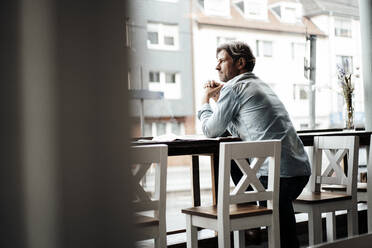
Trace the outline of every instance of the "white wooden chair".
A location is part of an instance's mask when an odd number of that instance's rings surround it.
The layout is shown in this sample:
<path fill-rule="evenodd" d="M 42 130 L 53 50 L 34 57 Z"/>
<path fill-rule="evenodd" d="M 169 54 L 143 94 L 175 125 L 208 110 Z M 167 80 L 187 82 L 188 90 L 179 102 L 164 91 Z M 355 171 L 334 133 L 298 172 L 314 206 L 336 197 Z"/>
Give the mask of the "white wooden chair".
<path fill-rule="evenodd" d="M 357 201 L 358 203 L 362 202 L 363 203 L 367 203 L 368 201 L 367 183 L 365 182 L 358 182 L 357 185 Z M 326 191 L 337 192 L 345 192 L 346 190 L 346 186 L 344 185 L 327 185 L 322 187 L 322 189 Z M 372 153 L 369 148 L 371 147 L 367 145 L 366 150 L 366 156 L 367 168 L 369 168 L 368 164 L 370 163 L 369 158 L 371 156 L 370 153 Z M 372 140 L 372 134 L 370 140 L 371 142 Z"/>
<path fill-rule="evenodd" d="M 368 199 L 367 190 L 367 183 L 362 182 L 358 182 L 357 185 L 357 202 L 360 203 L 360 202 L 367 203 Z M 328 186 L 324 186 L 321 188 L 325 191 L 334 192 L 346 192 L 347 188 L 346 186 L 342 185 L 326 185 Z"/>
<path fill-rule="evenodd" d="M 314 146 L 312 172 L 310 179 L 311 188 L 311 192 L 304 192 L 295 200 L 293 205 L 296 212 L 308 212 L 309 244 L 312 245 L 317 244 L 322 242 L 322 219 L 321 214 L 326 213 L 327 240 L 331 241 L 335 239 L 335 211 L 340 210 L 347 210 L 348 221 L 348 232 L 349 236 L 358 234 L 357 190 L 358 151 L 359 147 L 359 137 L 355 136 L 322 136 L 318 137 L 314 137 Z M 346 192 L 327 192 L 321 191 L 321 186 L 325 184 L 340 185 L 346 185 Z M 347 154 L 348 167 L 346 176 L 341 165 L 342 160 Z M 327 167 L 322 168 L 322 158 L 323 150 L 327 157 L 329 162 Z"/>
<path fill-rule="evenodd" d="M 165 145 L 148 145 L 146 146 L 139 146 L 131 147 L 131 162 L 133 174 L 134 190 L 134 201 L 133 203 L 135 215 L 135 227 L 137 230 L 136 240 L 142 240 L 155 238 L 155 247 L 162 248 L 167 247 L 166 230 L 166 217 L 165 213 L 166 207 L 166 183 L 167 165 L 168 147 Z M 140 182 L 152 164 L 155 164 L 155 188 L 153 197 L 150 197 L 149 193 L 141 186 Z M 144 215 L 139 213 L 147 211 L 153 212 L 153 216 Z"/>
<path fill-rule="evenodd" d="M 279 186 L 281 143 L 278 139 L 269 141 L 220 143 L 220 150 L 219 175 L 218 200 L 217 206 L 195 207 L 181 210 L 186 214 L 187 248 L 197 248 L 197 227 L 212 229 L 218 231 L 218 246 L 221 248 L 226 248 L 230 247 L 230 232 L 234 230 L 234 247 L 245 247 L 244 234 L 244 230 L 257 227 L 268 226 L 268 241 L 269 247 L 280 247 L 279 216 L 278 208 L 279 202 Z M 243 177 L 231 193 L 230 191 L 230 172 L 232 159 L 235 161 L 243 173 Z M 268 186 L 266 190 L 259 180 L 256 174 L 263 163 L 268 158 L 269 162 L 268 169 Z M 267 208 L 255 205 L 247 204 L 256 201 L 267 201 Z M 250 184 L 254 189 L 254 191 L 245 191 Z M 249 165 L 246 158 L 254 158 Z"/>

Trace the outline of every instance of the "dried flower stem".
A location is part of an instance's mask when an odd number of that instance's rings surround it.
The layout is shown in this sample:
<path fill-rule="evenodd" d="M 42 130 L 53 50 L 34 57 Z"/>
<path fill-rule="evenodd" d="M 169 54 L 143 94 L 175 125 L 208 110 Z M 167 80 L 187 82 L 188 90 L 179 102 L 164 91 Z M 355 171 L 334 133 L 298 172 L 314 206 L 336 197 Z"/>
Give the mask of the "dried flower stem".
<path fill-rule="evenodd" d="M 346 104 L 347 117 L 346 124 L 346 128 L 351 129 L 354 127 L 353 116 L 354 118 L 354 111 L 352 103 L 353 101 L 353 96 L 354 86 L 352 85 L 351 78 L 351 73 L 346 73 L 344 69 L 341 66 L 337 65 L 338 75 L 339 82 L 342 88 L 345 102 Z"/>

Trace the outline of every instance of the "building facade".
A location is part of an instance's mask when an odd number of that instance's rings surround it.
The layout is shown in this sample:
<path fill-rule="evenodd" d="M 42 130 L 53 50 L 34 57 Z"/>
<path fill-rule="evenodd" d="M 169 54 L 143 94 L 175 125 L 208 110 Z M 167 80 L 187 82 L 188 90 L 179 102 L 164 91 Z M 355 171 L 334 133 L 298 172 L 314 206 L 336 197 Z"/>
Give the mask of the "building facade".
<path fill-rule="evenodd" d="M 163 92 L 164 98 L 160 100 L 144 100 L 145 127 L 143 136 L 159 136 L 167 133 L 182 134 L 194 132 L 193 79 L 192 75 L 191 28 L 189 15 L 190 1 L 168 0 L 138 0 L 130 2 L 130 9 L 125 17 L 125 43 L 130 53 L 131 61 L 130 70 L 128 74 L 129 82 L 128 89 L 143 89 Z M 131 112 L 134 119 L 133 136 L 140 136 L 139 114 L 140 110 L 140 100 L 131 100 Z"/>

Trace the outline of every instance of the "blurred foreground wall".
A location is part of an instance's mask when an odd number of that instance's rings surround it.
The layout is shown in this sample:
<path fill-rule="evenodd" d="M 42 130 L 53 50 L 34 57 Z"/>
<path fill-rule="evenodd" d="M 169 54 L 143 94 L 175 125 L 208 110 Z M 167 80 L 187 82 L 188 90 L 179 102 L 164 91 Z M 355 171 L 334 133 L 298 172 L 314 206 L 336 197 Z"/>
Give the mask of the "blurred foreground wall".
<path fill-rule="evenodd" d="M 5 0 L 0 2 L 0 38 L 1 42 L 0 61 L 1 127 L 0 202 L 0 248 L 30 247 L 34 248 L 71 247 L 132 247 L 130 196 L 131 188 L 127 153 L 129 122 L 127 107 L 126 56 L 122 38 L 125 4 L 124 0 L 92 0 L 88 1 L 60 0 Z"/>

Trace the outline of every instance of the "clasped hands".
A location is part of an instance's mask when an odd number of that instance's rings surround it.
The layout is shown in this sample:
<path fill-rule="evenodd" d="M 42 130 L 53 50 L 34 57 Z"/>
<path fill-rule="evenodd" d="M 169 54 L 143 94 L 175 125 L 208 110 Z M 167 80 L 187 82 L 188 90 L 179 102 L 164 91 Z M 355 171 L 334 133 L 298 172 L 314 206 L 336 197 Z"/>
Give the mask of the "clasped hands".
<path fill-rule="evenodd" d="M 202 102 L 202 104 L 207 103 L 209 103 L 210 98 L 211 98 L 216 102 L 218 101 L 220 93 L 220 91 L 223 86 L 224 85 L 213 80 L 209 80 L 211 81 L 207 81 L 204 85 L 204 88 L 205 90 Z"/>

